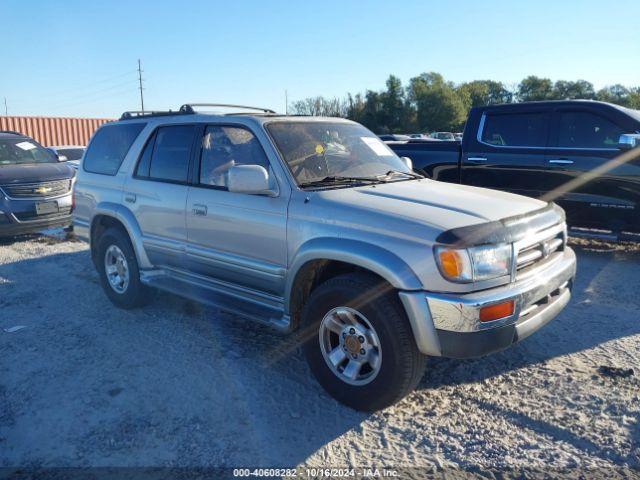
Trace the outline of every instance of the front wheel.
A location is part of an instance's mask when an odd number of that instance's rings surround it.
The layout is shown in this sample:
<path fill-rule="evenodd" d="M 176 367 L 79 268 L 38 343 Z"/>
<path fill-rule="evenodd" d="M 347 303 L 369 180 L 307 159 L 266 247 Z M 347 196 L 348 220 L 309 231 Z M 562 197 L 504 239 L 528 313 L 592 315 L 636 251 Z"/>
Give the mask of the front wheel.
<path fill-rule="evenodd" d="M 313 291 L 305 306 L 302 319 L 309 336 L 304 345 L 304 351 L 311 369 L 321 385 L 338 401 L 357 410 L 372 411 L 384 408 L 398 401 L 413 390 L 424 373 L 426 358 L 419 352 L 406 315 L 394 290 L 385 283 L 375 277 L 363 274 L 347 274 L 328 280 Z"/>

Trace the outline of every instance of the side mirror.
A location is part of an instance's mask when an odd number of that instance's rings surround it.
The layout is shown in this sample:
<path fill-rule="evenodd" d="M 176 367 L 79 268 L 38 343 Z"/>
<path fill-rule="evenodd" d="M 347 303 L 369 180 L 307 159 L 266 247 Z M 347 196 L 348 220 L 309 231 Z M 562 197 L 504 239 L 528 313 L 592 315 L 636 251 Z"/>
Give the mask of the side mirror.
<path fill-rule="evenodd" d="M 67 160 L 69 159 L 65 156 L 63 155 L 59 155 L 58 153 L 57 157 L 58 161 L 63 162 L 69 161 Z"/>
<path fill-rule="evenodd" d="M 634 148 L 640 146 L 640 134 L 621 134 L 619 140 L 618 147 L 622 150 L 626 150 Z"/>
<path fill-rule="evenodd" d="M 409 157 L 403 156 L 404 157 L 400 157 L 400 158 L 407 167 L 411 170 L 413 170 L 413 165 L 412 161 Z"/>
<path fill-rule="evenodd" d="M 267 171 L 264 167 L 257 165 L 238 165 L 230 168 L 228 172 L 228 180 L 227 185 L 230 192 L 260 195 L 277 196 L 277 191 L 270 189 L 269 182 L 269 175 Z"/>

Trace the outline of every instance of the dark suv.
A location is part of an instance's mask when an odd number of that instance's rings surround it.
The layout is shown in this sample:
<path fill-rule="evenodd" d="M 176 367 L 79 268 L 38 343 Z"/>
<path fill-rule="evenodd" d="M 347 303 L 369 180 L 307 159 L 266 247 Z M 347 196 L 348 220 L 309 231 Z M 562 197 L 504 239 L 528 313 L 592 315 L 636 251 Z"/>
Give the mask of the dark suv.
<path fill-rule="evenodd" d="M 75 173 L 74 169 L 58 161 L 55 155 L 31 138 L 16 132 L 0 131 L 0 237 L 30 233 L 51 227 L 66 226 L 71 223 L 72 201 L 72 189 Z"/>

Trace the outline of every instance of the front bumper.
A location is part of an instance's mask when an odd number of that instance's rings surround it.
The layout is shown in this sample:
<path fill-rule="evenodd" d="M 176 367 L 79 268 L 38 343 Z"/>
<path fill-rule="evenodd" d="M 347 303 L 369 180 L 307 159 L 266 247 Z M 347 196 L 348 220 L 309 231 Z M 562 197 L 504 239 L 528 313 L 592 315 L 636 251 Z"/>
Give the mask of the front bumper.
<path fill-rule="evenodd" d="M 576 259 L 574 251 L 566 246 L 561 256 L 550 264 L 542 267 L 524 280 L 488 290 L 466 294 L 436 294 L 425 292 L 400 292 L 400 296 L 410 321 L 419 349 L 423 354 L 459 358 L 471 358 L 485 355 L 506 348 L 532 334 L 558 315 L 568 302 L 576 270 Z M 515 300 L 514 315 L 485 323 L 479 321 L 479 311 L 483 307 L 509 300 Z"/>
<path fill-rule="evenodd" d="M 18 200 L 3 198 L 0 191 L 0 237 L 7 237 L 37 232 L 49 228 L 58 227 L 62 227 L 70 225 L 72 220 L 72 197 L 71 193 L 56 197 L 51 198 L 33 199 L 22 199 Z M 58 212 L 44 215 L 37 215 L 36 202 L 51 202 L 54 201 L 58 204 Z"/>

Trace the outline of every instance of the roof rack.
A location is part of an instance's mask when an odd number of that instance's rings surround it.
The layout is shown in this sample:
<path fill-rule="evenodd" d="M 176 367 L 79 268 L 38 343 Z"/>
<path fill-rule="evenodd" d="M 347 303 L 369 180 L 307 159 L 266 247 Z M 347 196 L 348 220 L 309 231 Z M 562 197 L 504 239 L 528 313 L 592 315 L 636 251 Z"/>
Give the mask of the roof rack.
<path fill-rule="evenodd" d="M 264 113 L 273 114 L 277 114 L 274 110 L 258 107 L 239 105 L 230 104 L 208 103 L 188 103 L 190 104 L 185 104 L 180 107 L 180 113 L 191 114 L 196 113 L 193 107 L 214 107 L 233 108 L 256 111 Z"/>
<path fill-rule="evenodd" d="M 148 111 L 126 111 L 121 115 L 120 120 L 133 119 L 135 118 L 163 116 L 177 115 L 189 113 L 190 112 L 167 110 L 169 111 Z"/>
<path fill-rule="evenodd" d="M 0 134 L 10 134 L 20 136 L 25 136 L 25 135 L 19 132 L 11 130 L 0 130 Z"/>

